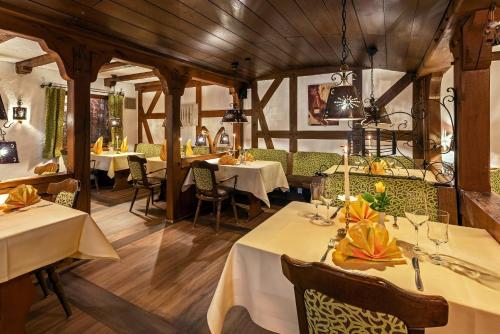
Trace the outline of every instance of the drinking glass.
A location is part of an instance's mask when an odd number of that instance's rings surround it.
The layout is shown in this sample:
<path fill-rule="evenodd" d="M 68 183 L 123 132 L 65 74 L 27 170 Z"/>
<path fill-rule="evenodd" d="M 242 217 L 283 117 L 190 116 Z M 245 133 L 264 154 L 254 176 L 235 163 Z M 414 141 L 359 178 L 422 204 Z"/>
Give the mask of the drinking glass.
<path fill-rule="evenodd" d="M 315 205 L 316 210 L 315 214 L 312 218 L 313 222 L 315 220 L 321 220 L 321 216 L 319 215 L 318 208 L 319 205 L 322 204 L 322 197 L 324 189 L 324 187 L 323 183 L 319 182 L 314 182 L 310 184 L 311 202 L 311 203 Z"/>
<path fill-rule="evenodd" d="M 439 247 L 440 245 L 448 242 L 449 213 L 443 210 L 437 210 L 436 214 L 432 216 L 430 220 L 427 225 L 428 228 L 427 233 L 428 238 L 436 245 L 436 253 L 430 256 L 431 260 L 436 264 L 441 264 L 441 258 L 439 254 Z"/>
<path fill-rule="evenodd" d="M 323 188 L 322 202 L 325 206 L 326 204 L 326 213 L 325 222 L 326 224 L 330 224 L 330 215 L 329 210 L 331 206 L 333 203 L 333 198 L 331 198 L 330 194 Z"/>
<path fill-rule="evenodd" d="M 404 209 L 406 217 L 414 227 L 416 232 L 416 243 L 413 249 L 416 252 L 420 252 L 422 251 L 419 245 L 419 227 L 423 224 L 428 221 L 429 217 L 429 213 L 427 208 L 426 197 L 424 192 L 418 191 L 416 192 L 410 192 L 406 195 L 410 202 L 406 204 Z"/>

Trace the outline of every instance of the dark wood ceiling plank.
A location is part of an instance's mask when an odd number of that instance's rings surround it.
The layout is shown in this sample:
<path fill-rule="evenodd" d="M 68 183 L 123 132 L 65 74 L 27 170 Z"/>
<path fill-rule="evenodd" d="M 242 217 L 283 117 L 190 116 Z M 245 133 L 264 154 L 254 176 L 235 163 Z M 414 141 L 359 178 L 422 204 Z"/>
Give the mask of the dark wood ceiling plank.
<path fill-rule="evenodd" d="M 159 8 L 169 12 L 181 19 L 194 24 L 199 28 L 204 30 L 215 36 L 241 48 L 247 51 L 247 57 L 250 57 L 251 59 L 258 58 L 270 64 L 276 68 L 281 68 L 285 65 L 280 57 L 267 50 L 262 49 L 257 46 L 254 41 L 248 40 L 208 18 L 194 9 L 177 0 L 149 0 L 147 1 L 154 4 Z M 260 38 L 258 39 L 262 41 L 264 39 Z"/>
<path fill-rule="evenodd" d="M 311 46 L 311 49 L 315 49 L 324 59 L 324 64 L 339 64 L 340 60 L 334 51 L 323 37 L 320 32 L 318 32 L 306 15 L 295 1 L 283 0 L 268 0 L 271 5 L 286 19 L 290 22 L 301 35 L 308 41 Z"/>
<path fill-rule="evenodd" d="M 269 21 L 267 22 L 238 0 L 211 0 L 212 3 L 248 27 L 262 36 L 265 36 L 266 41 L 257 43 L 259 46 L 271 43 L 288 55 L 292 59 L 296 59 L 298 63 L 304 65 L 308 63 L 309 57 L 307 50 L 297 50 L 294 45 L 271 26 Z"/>
<path fill-rule="evenodd" d="M 387 65 L 386 60 L 386 53 L 385 28 L 384 5 L 384 0 L 352 0 L 353 8 L 356 14 L 359 25 L 364 37 L 365 42 L 367 47 L 375 46 L 378 50 L 374 57 L 374 66 L 378 68 L 386 68 Z M 363 59 L 362 64 L 366 66 L 370 66 L 368 54 L 365 52 L 362 58 Z"/>
<path fill-rule="evenodd" d="M 150 4 L 133 0 L 119 0 L 115 1 L 103 1 L 94 7 L 105 13 L 110 13 L 112 16 L 122 20 L 129 20 L 135 24 L 155 33 L 175 41 L 179 43 L 210 54 L 215 64 L 225 63 L 225 66 L 229 66 L 232 62 L 237 61 L 243 63 L 244 57 L 236 54 L 233 46 L 227 43 L 224 44 L 224 49 L 220 49 L 215 41 L 209 44 L 203 42 L 199 35 L 200 31 L 193 26 L 190 32 L 186 33 L 180 30 L 178 26 L 183 23 L 188 24 L 187 22 L 175 22 L 174 20 L 180 21 L 178 18 L 165 12 Z M 257 61 L 261 66 L 268 69 L 272 68 L 269 64 Z M 242 52 L 242 49 L 236 51 Z M 242 72 L 245 68 L 242 66 Z M 251 74 L 247 72 L 244 74 Z"/>
<path fill-rule="evenodd" d="M 118 82 L 130 81 L 155 77 L 156 75 L 153 71 L 149 71 L 147 72 L 143 72 L 131 74 L 120 76 L 113 76 L 109 78 L 105 78 L 104 81 L 104 85 L 109 87 L 113 86 Z"/>

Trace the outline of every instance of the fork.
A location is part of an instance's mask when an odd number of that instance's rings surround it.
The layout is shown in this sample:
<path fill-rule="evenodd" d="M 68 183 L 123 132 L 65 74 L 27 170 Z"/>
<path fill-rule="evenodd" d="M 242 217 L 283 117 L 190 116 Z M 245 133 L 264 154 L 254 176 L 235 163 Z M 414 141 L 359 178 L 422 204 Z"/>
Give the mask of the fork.
<path fill-rule="evenodd" d="M 328 243 L 327 248 L 325 252 L 322 257 L 321 256 L 320 262 L 324 262 L 325 261 L 328 254 L 330 250 L 334 248 L 335 242 L 336 241 L 332 238 L 331 238 Z"/>
<path fill-rule="evenodd" d="M 392 225 L 393 228 L 398 229 L 399 229 L 399 224 L 398 226 L 397 221 L 398 217 L 396 216 L 394 216 L 394 221 Z"/>

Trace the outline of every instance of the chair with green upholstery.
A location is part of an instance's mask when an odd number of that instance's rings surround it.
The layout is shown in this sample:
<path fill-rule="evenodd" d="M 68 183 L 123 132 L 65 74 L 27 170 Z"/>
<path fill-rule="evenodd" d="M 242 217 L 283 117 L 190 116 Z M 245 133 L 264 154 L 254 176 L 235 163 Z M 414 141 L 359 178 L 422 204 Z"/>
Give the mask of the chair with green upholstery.
<path fill-rule="evenodd" d="M 321 263 L 306 263 L 293 259 L 286 255 L 282 255 L 281 260 L 283 275 L 294 285 L 295 297 L 300 334 L 352 333 L 377 334 L 423 334 L 426 328 L 446 326 L 448 320 L 449 307 L 446 300 L 440 296 L 423 295 L 404 290 L 381 278 L 346 271 Z"/>
<path fill-rule="evenodd" d="M 437 188 L 421 179 L 415 179 L 387 176 L 374 176 L 362 174 L 350 174 L 350 190 L 352 195 L 357 195 L 366 192 L 374 193 L 374 183 L 381 181 L 386 185 L 387 192 L 391 197 L 391 203 L 387 209 L 387 214 L 397 216 L 404 216 L 404 208 L 407 203 L 411 202 L 415 202 L 415 198 L 410 198 L 406 195 L 410 192 L 421 191 L 425 194 L 428 208 L 431 214 L 436 212 L 438 208 Z M 328 198 L 334 199 L 334 205 L 339 206 L 343 204 L 337 198 L 337 196 L 344 193 L 344 177 L 343 173 L 336 173 L 329 176 L 325 182 L 325 189 Z"/>
<path fill-rule="evenodd" d="M 338 165 L 342 163 L 342 156 L 336 153 L 318 152 L 297 152 L 293 154 L 292 165 L 292 173 L 287 177 L 290 186 L 308 188 L 311 181 L 316 172 L 322 172 L 334 165 Z"/>
<path fill-rule="evenodd" d="M 280 162 L 283 168 L 285 174 L 287 174 L 288 162 L 288 152 L 284 150 L 274 149 L 269 149 L 251 148 L 246 151 L 252 154 L 255 160 L 271 161 L 275 161 Z"/>
<path fill-rule="evenodd" d="M 493 192 L 500 194 L 500 169 L 492 169 L 490 173 L 490 179 L 492 193 Z"/>
<path fill-rule="evenodd" d="M 138 143 L 135 148 L 135 152 L 138 153 L 143 153 L 145 158 L 159 157 L 160 155 L 162 145 L 160 144 L 139 143 Z"/>

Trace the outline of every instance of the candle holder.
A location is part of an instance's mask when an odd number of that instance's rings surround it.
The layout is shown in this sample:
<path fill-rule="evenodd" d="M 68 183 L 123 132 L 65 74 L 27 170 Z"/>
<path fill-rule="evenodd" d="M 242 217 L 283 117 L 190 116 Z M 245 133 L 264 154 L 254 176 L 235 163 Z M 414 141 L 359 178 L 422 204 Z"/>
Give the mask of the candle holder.
<path fill-rule="evenodd" d="M 339 228 L 337 232 L 337 237 L 338 239 L 342 239 L 346 237 L 349 228 L 350 216 L 350 199 L 348 198 L 347 197 L 344 204 L 345 212 L 346 227 Z"/>

